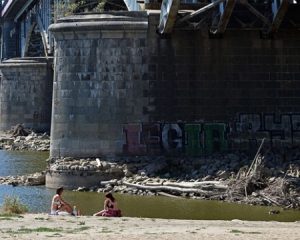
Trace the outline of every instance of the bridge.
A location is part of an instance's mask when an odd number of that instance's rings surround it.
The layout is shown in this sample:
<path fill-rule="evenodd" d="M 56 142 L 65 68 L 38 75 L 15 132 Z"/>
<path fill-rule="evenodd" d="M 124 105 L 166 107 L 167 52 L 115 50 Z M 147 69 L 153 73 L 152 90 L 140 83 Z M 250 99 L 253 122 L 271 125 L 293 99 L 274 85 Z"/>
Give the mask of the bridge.
<path fill-rule="evenodd" d="M 160 14 L 160 20 L 157 28 L 157 32 L 163 35 L 171 33 L 174 28 L 194 29 L 207 28 L 212 36 L 219 37 L 227 30 L 243 29 L 246 30 L 257 29 L 261 30 L 262 36 L 268 38 L 278 31 L 279 28 L 288 28 L 299 29 L 300 25 L 300 4 L 295 0 L 277 0 L 273 1 L 263 0 L 177 0 L 125 0 L 125 2 L 120 0 L 112 2 L 106 1 L 104 10 L 114 7 L 117 10 L 139 11 L 144 10 Z M 6 0 L 2 2 L 1 13 L 1 34 L 2 38 L 1 51 L 1 60 L 17 57 L 45 57 L 52 56 L 54 51 L 53 42 L 53 38 L 48 28 L 54 21 L 54 6 L 61 4 L 61 0 Z M 90 11 L 97 6 L 97 2 L 88 0 L 84 5 L 80 6 L 80 11 Z"/>

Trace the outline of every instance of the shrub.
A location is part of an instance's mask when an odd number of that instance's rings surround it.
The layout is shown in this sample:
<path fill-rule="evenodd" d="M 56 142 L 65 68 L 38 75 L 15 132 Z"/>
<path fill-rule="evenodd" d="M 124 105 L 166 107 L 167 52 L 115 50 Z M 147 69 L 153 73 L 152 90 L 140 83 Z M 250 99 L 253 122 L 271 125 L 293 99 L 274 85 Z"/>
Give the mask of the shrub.
<path fill-rule="evenodd" d="M 2 198 L 4 199 L 4 203 L 2 207 L 2 213 L 6 213 L 17 214 L 27 213 L 28 212 L 28 208 L 26 204 L 22 203 L 19 202 L 19 200 L 18 196 L 13 196 L 12 200 L 10 197 L 11 196 L 6 195 Z"/>

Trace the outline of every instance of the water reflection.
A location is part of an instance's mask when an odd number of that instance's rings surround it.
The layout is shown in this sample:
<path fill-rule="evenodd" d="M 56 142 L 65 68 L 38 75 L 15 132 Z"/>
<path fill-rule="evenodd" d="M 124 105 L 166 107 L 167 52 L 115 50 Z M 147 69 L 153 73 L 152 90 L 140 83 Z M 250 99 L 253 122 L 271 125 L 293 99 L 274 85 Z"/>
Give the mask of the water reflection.
<path fill-rule="evenodd" d="M 211 220 L 230 220 L 234 219 L 258 221 L 296 221 L 300 220 L 300 211 L 283 211 L 279 214 L 269 215 L 268 213 L 271 207 L 267 207 L 243 205 L 212 201 L 172 198 L 160 196 L 141 196 L 125 194 L 114 194 L 118 201 L 118 205 L 124 216 L 132 217 L 153 218 L 178 219 Z M 48 153 L 34 152 L 22 152 L 0 151 L 0 162 L 2 166 L 0 169 L 0 176 L 4 176 L 38 172 L 45 169 L 45 161 L 48 157 Z M 45 213 L 50 212 L 50 207 L 52 198 L 55 193 L 55 189 L 50 189 L 43 186 L 30 187 L 24 186 L 13 187 L 10 185 L 0 185 L 0 196 L 10 195 L 9 196 L 19 195 L 20 200 L 28 205 L 30 212 Z M 66 191 L 62 197 L 72 205 L 76 205 L 78 210 L 79 208 L 84 215 L 90 215 L 102 210 L 105 197 L 105 193 Z M 4 204 L 1 196 L 0 204 Z"/>
<path fill-rule="evenodd" d="M 40 172 L 46 169 L 46 162 L 45 160 L 49 157 L 49 152 L 44 151 L 46 152 L 40 151 L 41 152 L 29 151 L 8 151 L 0 150 L 0 176 L 19 175 L 32 174 L 30 173 Z"/>

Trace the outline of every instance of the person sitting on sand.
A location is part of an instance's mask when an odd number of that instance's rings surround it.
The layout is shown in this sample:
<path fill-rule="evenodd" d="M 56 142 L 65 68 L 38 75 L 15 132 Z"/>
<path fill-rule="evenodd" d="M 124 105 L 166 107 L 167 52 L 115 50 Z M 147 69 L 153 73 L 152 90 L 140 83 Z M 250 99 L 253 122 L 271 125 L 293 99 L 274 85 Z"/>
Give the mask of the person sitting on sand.
<path fill-rule="evenodd" d="M 51 214 L 55 215 L 59 212 L 65 211 L 66 212 L 70 214 L 74 213 L 73 212 L 73 210 L 71 206 L 66 202 L 61 197 L 64 191 L 65 190 L 61 187 L 58 187 L 56 191 L 56 196 L 55 194 L 52 200 L 51 209 Z"/>
<path fill-rule="evenodd" d="M 93 214 L 93 216 L 106 216 L 106 213 L 112 211 L 110 212 L 116 211 L 120 211 L 117 208 L 117 200 L 113 197 L 111 193 L 107 193 L 105 196 L 106 198 L 104 202 L 104 209 L 101 211 L 97 213 Z"/>

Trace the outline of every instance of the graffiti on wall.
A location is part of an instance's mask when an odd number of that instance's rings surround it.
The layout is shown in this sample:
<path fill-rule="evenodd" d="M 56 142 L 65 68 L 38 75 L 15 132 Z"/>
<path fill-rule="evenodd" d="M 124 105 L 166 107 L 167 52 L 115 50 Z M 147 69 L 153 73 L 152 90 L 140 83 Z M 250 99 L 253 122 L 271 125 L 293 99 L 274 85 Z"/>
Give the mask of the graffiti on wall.
<path fill-rule="evenodd" d="M 209 155 L 217 151 L 223 151 L 237 149 L 244 149 L 257 148 L 263 138 L 271 147 L 280 146 L 293 146 L 299 143 L 300 139 L 300 114 L 281 114 L 277 120 L 275 114 L 254 114 L 240 113 L 233 122 L 170 123 L 140 123 L 124 124 L 123 131 L 126 136 L 126 141 L 123 146 L 123 153 L 126 155 L 162 155 L 162 154 L 174 156 L 200 156 Z"/>

